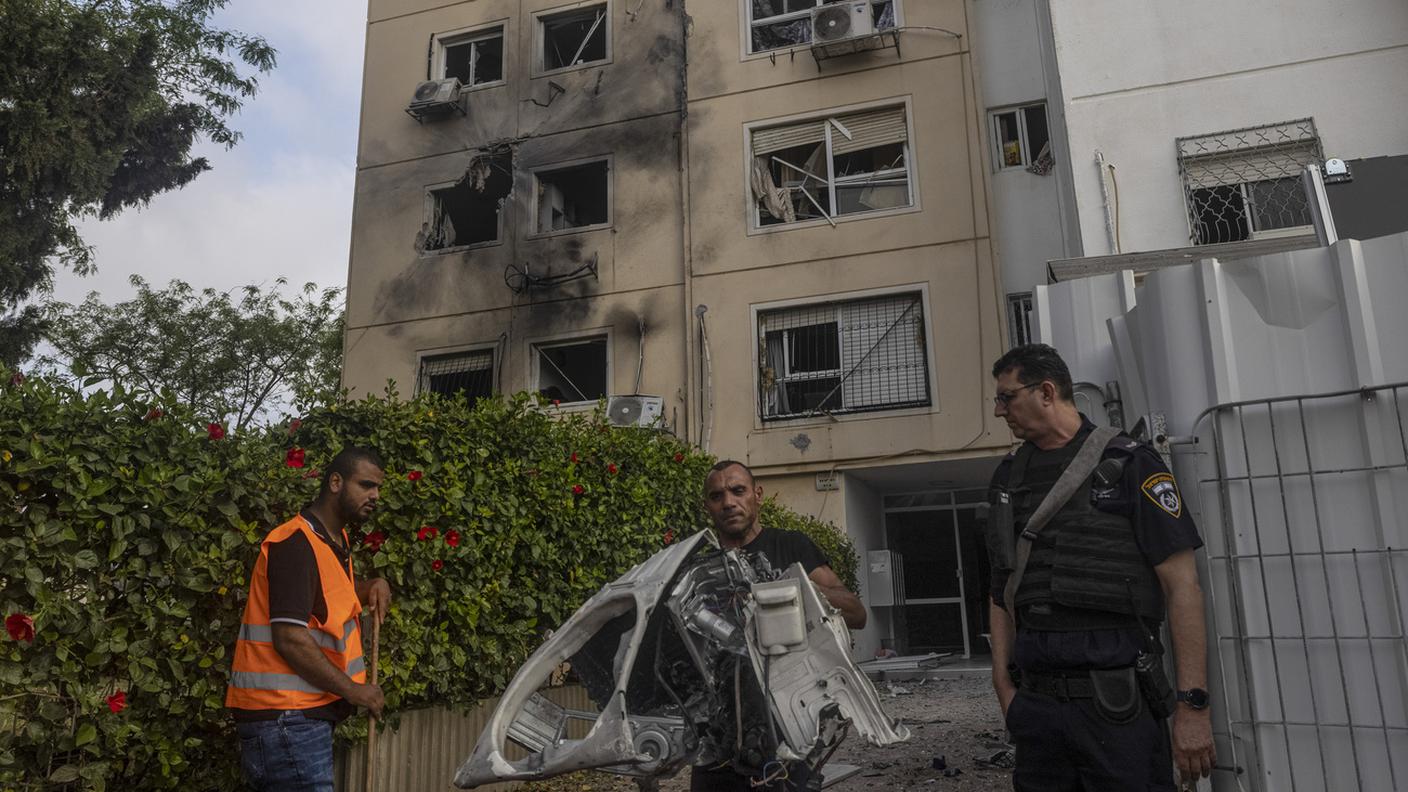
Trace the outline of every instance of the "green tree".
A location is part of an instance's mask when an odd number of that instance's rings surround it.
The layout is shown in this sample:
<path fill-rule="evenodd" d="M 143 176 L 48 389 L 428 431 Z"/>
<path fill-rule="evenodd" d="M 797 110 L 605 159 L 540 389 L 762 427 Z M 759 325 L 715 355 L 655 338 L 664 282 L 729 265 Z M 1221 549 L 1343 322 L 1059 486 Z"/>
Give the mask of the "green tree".
<path fill-rule="evenodd" d="M 27 302 L 50 286 L 56 261 L 84 274 L 94 268 L 93 253 L 73 224 L 80 217 L 108 218 L 127 208 L 146 204 L 154 195 L 185 185 L 211 166 L 205 158 L 191 156 L 192 145 L 200 139 L 231 147 L 240 135 L 225 123 L 258 88 L 252 71 L 267 72 L 275 65 L 275 51 L 261 38 L 211 27 L 211 18 L 228 0 L 0 0 L 0 360 L 12 365 L 27 357 L 42 333 L 43 310 Z"/>
<path fill-rule="evenodd" d="M 290 296 L 283 278 L 266 290 L 254 285 L 239 290 L 238 296 L 208 288 L 198 292 L 186 283 L 175 279 L 166 288 L 156 291 L 137 275 L 130 280 L 138 291 L 133 299 L 110 305 L 91 292 L 82 304 L 51 303 L 46 306 L 47 340 L 55 350 L 43 362 L 89 384 L 112 383 L 131 393 L 156 398 L 166 395 L 238 430 L 282 407 L 304 408 L 333 401 L 339 390 L 342 335 L 341 290 L 307 284 Z"/>

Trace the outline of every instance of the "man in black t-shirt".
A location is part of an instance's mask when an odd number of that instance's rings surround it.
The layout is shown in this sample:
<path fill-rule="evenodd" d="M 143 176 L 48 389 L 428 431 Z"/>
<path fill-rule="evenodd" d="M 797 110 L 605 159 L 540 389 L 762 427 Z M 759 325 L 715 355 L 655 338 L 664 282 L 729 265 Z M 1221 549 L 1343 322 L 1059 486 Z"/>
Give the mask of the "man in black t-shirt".
<path fill-rule="evenodd" d="M 736 548 L 763 555 L 774 569 L 782 570 L 794 563 L 801 563 L 810 580 L 831 605 L 837 608 L 850 629 L 862 629 L 867 621 L 866 609 L 857 596 L 848 590 L 831 567 L 827 555 L 808 537 L 800 532 L 763 527 L 759 518 L 763 494 L 750 469 L 739 461 L 725 460 L 714 465 L 705 481 L 705 506 L 712 520 L 719 543 L 725 550 Z M 794 763 L 781 781 L 754 787 L 751 778 L 728 765 L 714 768 L 694 767 L 691 778 L 691 792 L 764 792 L 768 790 L 814 788 L 806 766 Z"/>
<path fill-rule="evenodd" d="M 1022 792 L 1043 790 L 1174 789 L 1171 770 L 1175 763 L 1186 782 L 1208 775 L 1215 760 L 1206 687 L 1206 631 L 1194 553 L 1202 544 L 1174 478 L 1156 451 L 1121 434 L 1108 442 L 1095 469 L 1035 535 L 1018 587 L 1007 592 L 1015 565 L 1017 538 L 1096 427 L 1075 408 L 1070 370 L 1051 346 L 1036 344 L 1016 347 L 993 364 L 995 413 L 1025 443 L 1001 462 L 990 485 L 991 629 L 994 686 L 1016 748 L 1015 788 Z M 1154 708 L 1164 702 L 1140 689 L 1136 660 L 1163 652 L 1153 635 L 1167 615 L 1177 666 L 1172 742 Z M 1009 595 L 1016 614 L 1007 611 Z"/>

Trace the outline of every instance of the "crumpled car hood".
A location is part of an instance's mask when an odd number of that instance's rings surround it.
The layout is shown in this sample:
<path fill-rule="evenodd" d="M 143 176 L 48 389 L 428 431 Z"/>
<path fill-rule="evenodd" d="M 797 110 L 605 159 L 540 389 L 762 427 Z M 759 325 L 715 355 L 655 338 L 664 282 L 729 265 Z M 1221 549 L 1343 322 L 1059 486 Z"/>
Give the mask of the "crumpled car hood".
<path fill-rule="evenodd" d="M 883 713 L 875 688 L 849 658 L 849 634 L 838 612 L 828 605 L 798 564 L 776 571 L 763 555 L 721 550 L 710 533 L 702 532 L 660 551 L 596 593 L 533 653 L 511 681 L 471 755 L 458 770 L 453 783 L 463 789 L 497 781 L 539 779 L 590 768 L 639 777 L 672 775 L 685 765 L 731 761 L 738 770 L 760 773 L 772 758 L 822 763 L 834 746 L 851 731 L 877 746 L 908 740 L 908 730 Z M 569 711 L 538 692 L 566 663 L 599 711 Z M 518 744 L 527 757 L 509 759 L 508 743 Z"/>

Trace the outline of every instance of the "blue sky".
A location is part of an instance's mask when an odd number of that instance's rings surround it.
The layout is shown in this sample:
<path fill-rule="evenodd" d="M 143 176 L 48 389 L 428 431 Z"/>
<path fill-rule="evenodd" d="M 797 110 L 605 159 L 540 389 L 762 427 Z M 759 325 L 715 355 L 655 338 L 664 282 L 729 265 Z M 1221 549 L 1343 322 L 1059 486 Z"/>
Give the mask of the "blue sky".
<path fill-rule="evenodd" d="M 359 0 L 233 0 L 218 19 L 219 26 L 265 37 L 278 51 L 278 68 L 261 78 L 259 92 L 231 123 L 245 136 L 232 151 L 204 144 L 200 151 L 214 167 L 185 188 L 158 196 L 145 210 L 127 212 L 107 222 L 87 221 L 79 225 L 86 240 L 96 247 L 97 275 L 81 278 L 66 270 L 56 273 L 54 298 L 73 302 L 96 290 L 110 303 L 132 295 L 129 276 L 136 272 L 157 286 L 177 277 L 195 286 L 227 289 L 251 283 L 267 284 L 282 276 L 296 286 L 306 282 L 345 287 L 346 279 L 367 4 Z"/>

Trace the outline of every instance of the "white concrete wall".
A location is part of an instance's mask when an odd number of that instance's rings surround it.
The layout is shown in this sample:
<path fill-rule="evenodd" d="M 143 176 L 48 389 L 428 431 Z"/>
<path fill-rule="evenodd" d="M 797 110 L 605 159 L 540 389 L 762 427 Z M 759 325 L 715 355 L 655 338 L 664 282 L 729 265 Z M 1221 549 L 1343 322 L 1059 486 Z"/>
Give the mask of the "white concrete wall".
<path fill-rule="evenodd" d="M 867 558 L 870 550 L 885 549 L 888 545 L 884 529 L 884 520 L 881 495 L 854 476 L 844 475 L 843 486 L 847 532 L 855 546 L 859 558 L 858 579 L 860 589 L 858 593 L 869 612 L 868 624 L 863 630 L 851 632 L 854 643 L 853 657 L 862 661 L 872 658 L 884 639 L 891 638 L 893 607 L 872 607 L 874 597 L 869 589 Z"/>
<path fill-rule="evenodd" d="M 1401 0 L 1251 0 L 1233 4 L 1204 0 L 1172 4 L 1131 3 L 1126 0 L 1052 0 L 1051 35 L 1060 76 L 1081 232 L 1087 255 L 1109 254 L 1098 172 L 1091 158 L 1098 148 L 1115 167 L 1119 191 L 1121 237 L 1123 252 L 1187 246 L 1188 232 L 1174 143 L 1175 138 L 1313 116 L 1327 156 L 1350 158 L 1408 152 L 1408 78 L 1408 5 Z"/>

